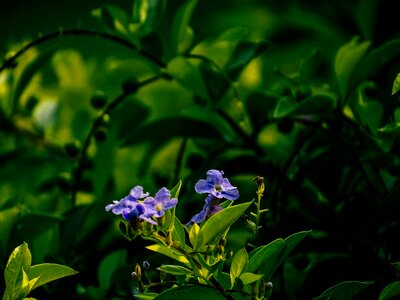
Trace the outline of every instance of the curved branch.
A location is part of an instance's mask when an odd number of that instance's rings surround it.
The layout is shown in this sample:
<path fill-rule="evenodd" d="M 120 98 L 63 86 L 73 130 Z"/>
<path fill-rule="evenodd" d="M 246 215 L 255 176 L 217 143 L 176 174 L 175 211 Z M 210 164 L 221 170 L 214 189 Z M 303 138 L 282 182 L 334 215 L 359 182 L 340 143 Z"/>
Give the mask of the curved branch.
<path fill-rule="evenodd" d="M 0 71 L 1 73 L 4 69 L 11 68 L 14 66 L 17 59 L 19 57 L 31 48 L 51 40 L 65 36 L 82 36 L 99 37 L 113 42 L 124 46 L 136 52 L 145 57 L 162 68 L 163 68 L 167 65 L 159 59 L 148 52 L 138 48 L 137 46 L 126 39 L 110 33 L 94 31 L 95 30 L 81 29 L 66 29 L 55 32 L 42 36 L 35 40 L 27 44 L 18 51 L 12 56 L 5 61 L 0 67 Z"/>

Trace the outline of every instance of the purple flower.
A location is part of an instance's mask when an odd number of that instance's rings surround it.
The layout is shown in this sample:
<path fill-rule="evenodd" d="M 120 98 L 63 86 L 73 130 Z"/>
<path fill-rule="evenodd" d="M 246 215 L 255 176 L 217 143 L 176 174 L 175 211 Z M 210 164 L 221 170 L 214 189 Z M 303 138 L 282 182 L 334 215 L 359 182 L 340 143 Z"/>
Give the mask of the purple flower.
<path fill-rule="evenodd" d="M 221 210 L 223 209 L 219 204 L 220 199 L 224 198 L 228 200 L 234 201 L 239 197 L 239 193 L 236 187 L 232 186 L 228 179 L 223 177 L 224 172 L 216 170 L 210 170 L 207 172 L 207 176 L 206 180 L 202 179 L 197 182 L 195 186 L 196 193 L 208 193 L 205 203 L 201 212 L 192 217 L 192 219 L 185 225 L 188 226 L 194 223 L 199 224 L 205 219 L 211 216 Z"/>
<path fill-rule="evenodd" d="M 154 216 L 158 218 L 163 216 L 165 211 L 172 208 L 177 205 L 178 199 L 174 198 L 170 199 L 171 195 L 170 196 L 170 192 L 167 188 L 163 187 L 156 194 L 154 198 L 152 197 L 148 197 L 142 202 L 147 205 L 151 207 L 155 211 Z"/>
<path fill-rule="evenodd" d="M 228 200 L 235 200 L 239 197 L 239 193 L 236 187 L 232 186 L 228 179 L 223 177 L 223 171 L 213 170 L 214 169 L 207 171 L 207 176 L 206 180 L 202 179 L 197 182 L 195 186 L 195 191 L 198 193 L 208 193 L 219 199 L 224 198 Z"/>
<path fill-rule="evenodd" d="M 193 223 L 195 223 L 200 224 L 207 217 L 209 217 L 221 210 L 222 210 L 222 207 L 217 203 L 219 203 L 219 199 L 215 197 L 211 194 L 210 193 L 206 199 L 205 198 L 205 203 L 201 212 L 192 217 L 192 219 L 185 225 L 188 226 L 192 224 Z"/>
<path fill-rule="evenodd" d="M 143 193 L 143 188 L 140 186 L 136 186 L 130 190 L 130 194 L 119 201 L 114 200 L 112 204 L 107 205 L 105 208 L 106 212 L 111 210 L 115 215 L 121 215 L 126 220 L 130 220 L 139 218 L 148 222 L 156 225 L 157 223 L 150 218 L 157 212 L 152 207 L 142 202 L 139 202 L 139 199 L 146 197 L 149 193 Z"/>

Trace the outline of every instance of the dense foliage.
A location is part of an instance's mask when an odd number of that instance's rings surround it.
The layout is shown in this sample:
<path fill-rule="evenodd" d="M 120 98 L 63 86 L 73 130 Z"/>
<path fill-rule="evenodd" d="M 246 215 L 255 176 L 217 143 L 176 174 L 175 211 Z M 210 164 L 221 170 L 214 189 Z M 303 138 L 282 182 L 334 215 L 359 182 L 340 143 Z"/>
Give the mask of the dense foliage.
<path fill-rule="evenodd" d="M 12 282 L 26 282 L 24 295 L 42 299 L 133 299 L 137 291 L 131 274 L 139 264 L 154 278 L 159 278 L 160 265 L 175 265 L 176 259 L 162 255 L 162 251 L 151 251 L 151 240 L 129 236 L 120 218 L 105 210 L 112 201 L 122 199 L 133 186 L 141 186 L 153 196 L 164 187 L 180 200 L 172 205 L 175 217 L 183 224 L 181 230 L 195 250 L 197 232 L 221 234 L 206 223 L 199 230 L 185 227 L 203 207 L 205 195 L 197 194 L 194 186 L 210 170 L 222 170 L 240 194 L 231 207 L 222 209 L 219 213 L 241 211 L 229 226 L 224 249 L 243 257 L 263 245 L 289 245 L 298 238 L 289 252 L 268 248 L 263 257 L 277 270 L 268 270 L 273 287 L 271 299 L 389 299 L 400 296 L 399 249 L 400 144 L 399 140 L 400 40 L 397 36 L 394 9 L 376 0 L 328 3 L 281 1 L 273 5 L 259 1 L 135 0 L 117 4 L 105 4 L 85 12 L 90 22 L 67 28 L 47 28 L 30 36 L 15 36 L 3 50 L 0 68 L 0 264 L 6 278 L 0 281 L 0 291 L 5 290 L 9 266 L 17 266 Z M 48 282 L 38 280 L 36 271 L 29 277 L 31 262 L 54 275 Z M 249 205 L 259 197 L 260 177 L 266 185 L 258 210 L 264 211 L 254 219 L 254 206 Z M 181 276 L 188 272 L 164 267 L 160 271 Z M 228 274 L 232 258 L 227 255 L 221 268 Z M 222 296 L 212 289 L 202 293 L 209 298 Z M 189 293 L 196 293 L 197 285 L 189 285 Z M 51 273 L 51 267 L 63 272 Z M 236 276 L 231 285 L 237 288 Z M 145 221 L 154 220 L 154 213 Z"/>

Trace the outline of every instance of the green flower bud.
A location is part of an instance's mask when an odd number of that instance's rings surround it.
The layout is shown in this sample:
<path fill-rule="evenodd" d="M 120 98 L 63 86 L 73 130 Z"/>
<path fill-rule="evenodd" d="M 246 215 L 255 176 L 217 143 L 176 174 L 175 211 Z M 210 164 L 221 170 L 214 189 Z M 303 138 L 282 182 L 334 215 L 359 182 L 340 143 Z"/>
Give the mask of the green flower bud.
<path fill-rule="evenodd" d="M 77 157 L 80 151 L 81 145 L 79 141 L 75 140 L 76 141 L 69 142 L 64 145 L 64 149 L 68 156 L 73 157 L 71 158 Z"/>
<path fill-rule="evenodd" d="M 107 101 L 107 97 L 104 91 L 98 90 L 93 94 L 93 95 L 90 100 L 90 103 L 93 108 L 97 109 L 101 109 L 106 105 Z"/>

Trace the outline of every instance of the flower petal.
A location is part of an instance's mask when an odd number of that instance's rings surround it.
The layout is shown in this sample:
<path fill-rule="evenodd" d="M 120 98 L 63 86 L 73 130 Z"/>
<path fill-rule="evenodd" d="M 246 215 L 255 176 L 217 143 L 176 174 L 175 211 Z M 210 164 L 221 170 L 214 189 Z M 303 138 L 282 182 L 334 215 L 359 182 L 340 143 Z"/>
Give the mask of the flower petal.
<path fill-rule="evenodd" d="M 195 185 L 195 190 L 196 192 L 201 194 L 202 193 L 210 193 L 212 192 L 214 188 L 213 185 L 208 183 L 209 182 L 203 179 L 200 179 Z"/>

